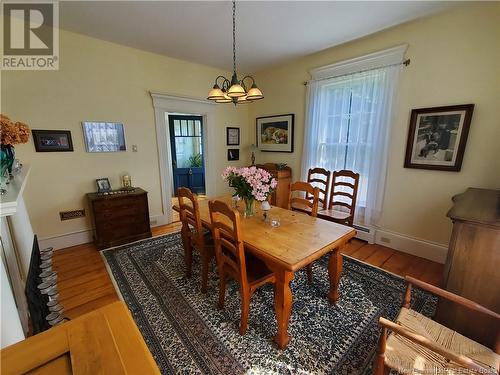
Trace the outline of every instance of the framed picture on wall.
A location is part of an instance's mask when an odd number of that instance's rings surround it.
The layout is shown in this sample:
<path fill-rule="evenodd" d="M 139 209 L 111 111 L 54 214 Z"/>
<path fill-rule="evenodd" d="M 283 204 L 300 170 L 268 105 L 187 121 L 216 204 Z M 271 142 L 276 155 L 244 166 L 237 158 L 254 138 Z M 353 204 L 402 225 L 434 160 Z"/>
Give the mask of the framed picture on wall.
<path fill-rule="evenodd" d="M 294 114 L 286 114 L 282 115 L 261 117 L 256 118 L 257 147 L 260 151 L 269 152 L 293 152 L 294 140 Z"/>
<path fill-rule="evenodd" d="M 238 161 L 239 159 L 239 149 L 228 149 L 227 152 L 227 160 L 230 161 Z"/>
<path fill-rule="evenodd" d="M 240 128 L 234 127 L 227 127 L 226 130 L 226 144 L 229 146 L 239 146 L 240 144 Z"/>
<path fill-rule="evenodd" d="M 83 128 L 86 151 L 91 153 L 100 152 L 115 152 L 126 151 L 124 131 L 123 124 L 114 122 L 93 122 L 85 121 L 82 123 Z"/>
<path fill-rule="evenodd" d="M 72 141 L 71 132 L 66 130 L 32 130 L 32 133 L 36 152 L 69 152 L 73 151 L 73 146 Z"/>
<path fill-rule="evenodd" d="M 449 171 L 460 171 L 466 145 L 467 138 L 474 108 L 474 104 L 464 104 L 451 106 L 413 109 L 411 113 L 409 131 L 406 149 L 405 163 L 404 168 L 416 168 Z"/>

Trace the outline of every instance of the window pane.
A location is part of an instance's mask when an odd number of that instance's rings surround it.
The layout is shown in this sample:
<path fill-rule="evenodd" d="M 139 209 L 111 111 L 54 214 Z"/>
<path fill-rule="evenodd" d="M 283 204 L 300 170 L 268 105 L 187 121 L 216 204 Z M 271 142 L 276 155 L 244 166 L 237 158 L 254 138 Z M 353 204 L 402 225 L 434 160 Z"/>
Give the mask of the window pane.
<path fill-rule="evenodd" d="M 198 120 L 196 120 L 195 123 L 195 135 L 197 136 L 201 136 L 201 122 Z"/>
<path fill-rule="evenodd" d="M 181 133 L 180 124 L 179 120 L 174 120 L 174 135 L 177 136 L 181 136 Z"/>
<path fill-rule="evenodd" d="M 194 134 L 194 129 L 193 120 L 189 120 L 187 121 L 188 127 L 188 134 L 186 135 L 190 136 L 193 136 Z"/>
<path fill-rule="evenodd" d="M 176 137 L 175 140 L 177 167 L 178 168 L 185 168 L 202 167 L 202 158 L 201 137 Z"/>

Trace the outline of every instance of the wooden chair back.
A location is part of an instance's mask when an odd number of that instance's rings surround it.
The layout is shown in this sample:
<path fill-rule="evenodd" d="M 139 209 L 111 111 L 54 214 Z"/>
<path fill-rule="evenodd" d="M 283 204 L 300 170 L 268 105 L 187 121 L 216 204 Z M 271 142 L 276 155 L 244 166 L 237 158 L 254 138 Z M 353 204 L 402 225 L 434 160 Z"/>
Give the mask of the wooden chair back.
<path fill-rule="evenodd" d="M 309 168 L 307 182 L 319 188 L 319 204 L 321 205 L 321 209 L 328 209 L 329 192 L 331 176 L 331 172 L 323 168 Z M 306 192 L 306 199 L 312 200 L 313 198 L 312 194 Z"/>
<path fill-rule="evenodd" d="M 336 206 L 345 207 L 349 212 L 349 216 L 345 221 L 351 226 L 353 225 L 354 215 L 357 197 L 359 181 L 359 174 L 349 170 L 340 170 L 338 171 L 334 171 L 332 175 L 332 184 L 329 204 L 328 209 L 331 209 Z"/>
<path fill-rule="evenodd" d="M 216 200 L 214 201 L 209 201 L 209 209 L 210 215 L 217 262 L 219 269 L 223 269 L 229 273 L 235 278 L 240 281 L 242 285 L 248 284 L 247 274 L 245 261 L 244 246 L 242 238 L 240 220 L 240 215 L 238 211 L 231 208 L 224 202 Z"/>
<path fill-rule="evenodd" d="M 179 187 L 177 191 L 179 205 L 180 219 L 182 226 L 181 233 L 182 231 L 183 238 L 189 238 L 194 245 L 201 251 L 204 249 L 204 232 L 202 224 L 197 196 L 196 194 L 192 193 L 190 189 L 183 187 Z"/>
<path fill-rule="evenodd" d="M 294 207 L 294 204 L 298 204 L 301 211 L 300 206 L 307 207 L 310 211 L 307 212 L 312 216 L 317 217 L 319 198 L 319 191 L 320 191 L 318 187 L 313 187 L 309 182 L 298 181 L 290 184 L 289 190 L 288 209 L 293 211 Z M 294 192 L 302 192 L 306 194 L 310 194 L 312 197 L 312 199 L 308 199 L 300 197 L 294 196 Z"/>

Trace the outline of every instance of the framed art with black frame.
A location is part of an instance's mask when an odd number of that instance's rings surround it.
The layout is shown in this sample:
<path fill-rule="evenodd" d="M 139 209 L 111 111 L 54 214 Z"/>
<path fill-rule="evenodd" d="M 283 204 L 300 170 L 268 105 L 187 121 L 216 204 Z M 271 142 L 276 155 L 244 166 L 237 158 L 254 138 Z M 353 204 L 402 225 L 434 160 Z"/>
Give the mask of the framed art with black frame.
<path fill-rule="evenodd" d="M 240 144 L 240 128 L 234 127 L 227 127 L 226 130 L 226 145 L 229 146 L 239 146 Z"/>
<path fill-rule="evenodd" d="M 227 160 L 230 161 L 238 161 L 239 159 L 239 149 L 228 149 L 227 152 Z"/>
<path fill-rule="evenodd" d="M 294 145 L 294 114 L 286 114 L 282 115 L 261 117 L 256 118 L 256 123 L 257 147 L 260 151 L 267 152 L 285 152 L 292 153 Z"/>
<path fill-rule="evenodd" d="M 460 171 L 463 159 L 474 107 L 474 104 L 459 105 L 414 109 L 411 113 L 409 130 L 407 142 L 404 167 L 409 168 L 450 171 Z"/>
<path fill-rule="evenodd" d="M 72 152 L 73 148 L 71 132 L 66 130 L 32 130 L 32 133 L 36 152 Z"/>

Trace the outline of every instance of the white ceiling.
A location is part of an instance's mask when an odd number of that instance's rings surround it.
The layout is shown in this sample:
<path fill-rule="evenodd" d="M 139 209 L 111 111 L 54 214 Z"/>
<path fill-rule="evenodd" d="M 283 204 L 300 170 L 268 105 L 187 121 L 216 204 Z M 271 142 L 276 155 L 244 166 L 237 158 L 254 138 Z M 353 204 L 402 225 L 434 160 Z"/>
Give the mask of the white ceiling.
<path fill-rule="evenodd" d="M 319 51 L 332 46 L 367 35 L 386 28 L 456 6 L 455 2 L 417 1 L 237 1 L 237 55 L 239 71 L 254 72 L 268 66 Z M 60 25 L 64 29 L 129 46 L 185 60 L 230 70 L 232 66 L 232 39 L 231 2 L 227 1 L 60 1 Z"/>

